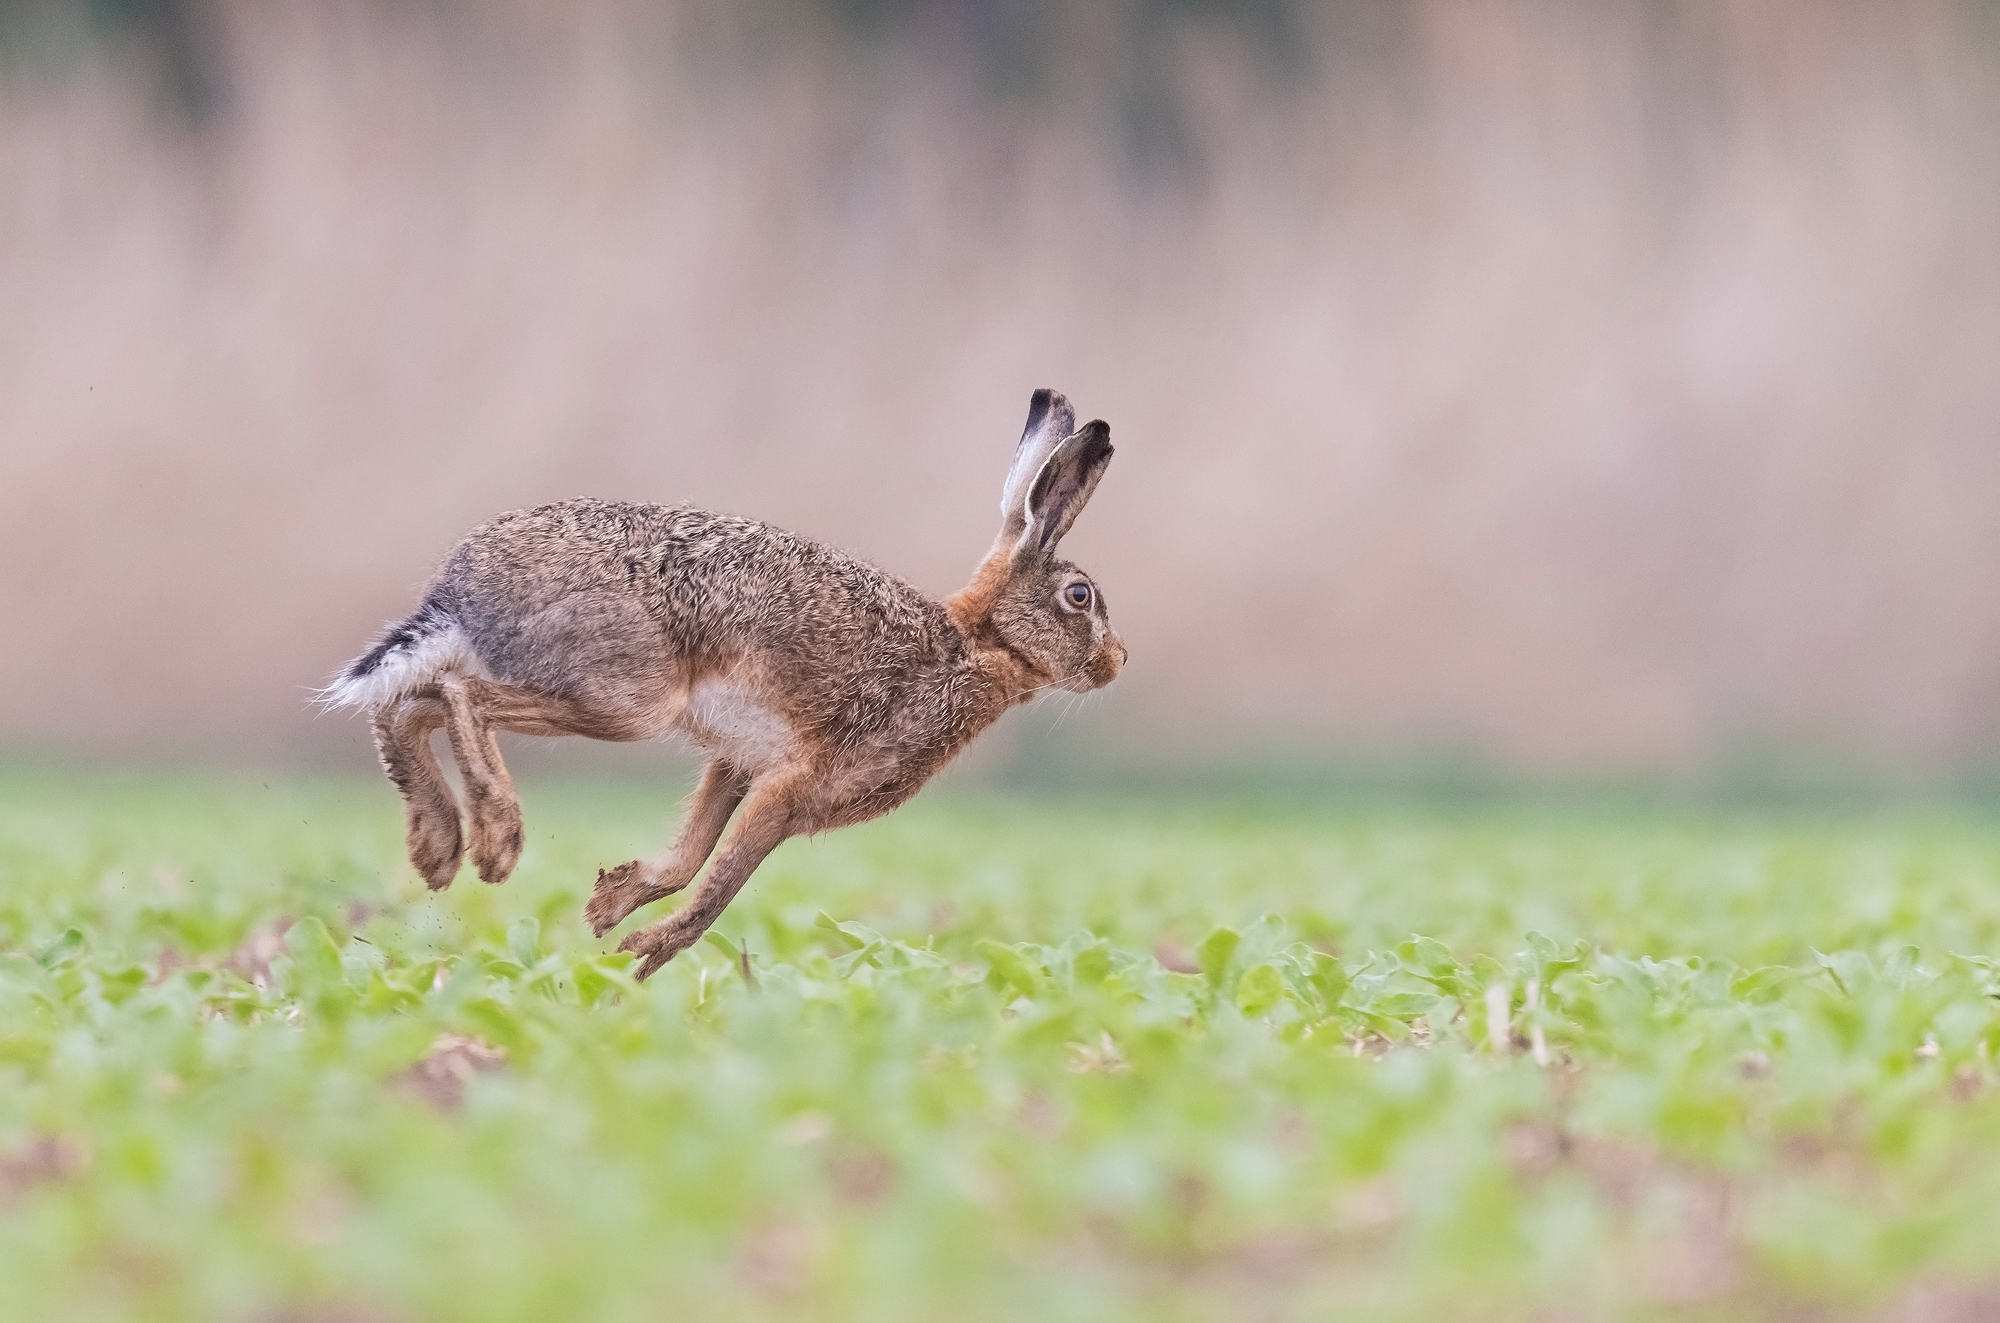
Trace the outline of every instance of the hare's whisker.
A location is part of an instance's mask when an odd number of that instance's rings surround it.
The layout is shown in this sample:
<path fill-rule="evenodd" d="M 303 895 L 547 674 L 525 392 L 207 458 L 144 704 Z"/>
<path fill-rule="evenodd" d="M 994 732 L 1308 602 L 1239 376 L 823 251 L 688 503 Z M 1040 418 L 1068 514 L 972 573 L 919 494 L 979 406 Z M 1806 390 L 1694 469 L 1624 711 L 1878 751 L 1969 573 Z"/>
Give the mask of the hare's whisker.
<path fill-rule="evenodd" d="M 1067 683 L 1078 678 L 1083 674 L 1082 669 L 1068 675 L 1063 676 L 1039 686 L 1023 691 L 1022 697 L 1032 694 L 1036 694 Z"/>

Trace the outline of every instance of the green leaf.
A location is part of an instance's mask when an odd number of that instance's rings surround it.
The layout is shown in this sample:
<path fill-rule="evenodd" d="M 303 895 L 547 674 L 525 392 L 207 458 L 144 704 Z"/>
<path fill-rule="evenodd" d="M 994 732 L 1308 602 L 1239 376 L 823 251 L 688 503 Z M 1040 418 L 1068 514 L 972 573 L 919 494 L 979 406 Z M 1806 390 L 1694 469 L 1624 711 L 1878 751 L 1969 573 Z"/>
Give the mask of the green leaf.
<path fill-rule="evenodd" d="M 1397 955 L 1406 968 L 1434 975 L 1441 973 L 1456 974 L 1457 964 L 1449 949 L 1442 943 L 1427 936 L 1416 936 L 1397 947 Z"/>
<path fill-rule="evenodd" d="M 1426 1014 L 1445 999 L 1430 993 L 1392 993 L 1379 998 L 1367 1008 L 1376 1014 L 1398 1020 L 1410 1020 Z"/>
<path fill-rule="evenodd" d="M 140 966 L 129 966 L 123 969 L 100 972 L 98 978 L 105 999 L 116 1005 L 128 999 L 147 982 L 151 972 Z"/>
<path fill-rule="evenodd" d="M 1218 927 L 1201 940 L 1195 951 L 1196 961 L 1213 990 L 1220 991 L 1231 960 L 1241 941 L 1240 933 L 1226 927 Z"/>
<path fill-rule="evenodd" d="M 1038 961 L 1031 959 L 1024 951 L 989 939 L 982 939 L 976 945 L 976 952 L 989 964 L 989 979 L 997 983 L 1003 991 L 1011 991 L 1022 996 L 1034 997 L 1043 982 L 1043 971 Z"/>
<path fill-rule="evenodd" d="M 1520 956 L 1527 977 L 1537 978 L 1545 985 L 1551 984 L 1563 974 L 1581 968 L 1590 957 L 1590 948 L 1584 941 L 1575 941 L 1567 951 L 1539 931 L 1531 931 L 1525 934 L 1529 949 Z"/>
<path fill-rule="evenodd" d="M 821 910 L 816 916 L 815 929 L 825 933 L 829 939 L 842 946 L 849 951 L 858 951 L 869 945 L 870 938 L 859 934 Z"/>
<path fill-rule="evenodd" d="M 1748 971 L 1735 978 L 1729 987 L 1730 995 L 1738 1000 L 1755 1004 L 1775 1001 L 1783 988 L 1806 976 L 1806 972 L 1792 967 L 1773 965 Z"/>
<path fill-rule="evenodd" d="M 285 937 L 285 944 L 293 959 L 295 968 L 305 986 L 316 990 L 335 985 L 344 986 L 344 974 L 339 949 L 323 921 L 316 916 L 307 916 L 291 926 Z"/>
<path fill-rule="evenodd" d="M 1444 944 L 1428 937 L 1418 936 L 1401 944 L 1396 951 L 1397 958 L 1404 968 L 1436 986 L 1446 993 L 1456 994 L 1464 990 L 1455 958 Z"/>
<path fill-rule="evenodd" d="M 1828 972 L 1842 991 L 1851 996 L 1874 980 L 1874 967 L 1866 954 L 1856 950 L 1844 950 L 1827 954 L 1814 949 L 1813 953 L 1820 967 Z"/>
<path fill-rule="evenodd" d="M 1981 985 L 1985 995 L 1991 997 L 2000 996 L 2000 962 L 1990 958 L 1967 956 L 1951 952 L 1951 958 L 1964 963 L 1979 971 Z"/>
<path fill-rule="evenodd" d="M 1310 983 L 1318 991 L 1326 1011 L 1330 1012 L 1339 1005 L 1351 985 L 1350 975 L 1340 960 L 1323 952 L 1314 952 L 1308 977 Z"/>
<path fill-rule="evenodd" d="M 1248 971 L 1237 984 L 1236 1003 L 1240 1011 L 1248 1017 L 1260 1017 L 1272 1009 L 1284 998 L 1285 984 L 1282 974 L 1274 965 L 1265 962 Z"/>
<path fill-rule="evenodd" d="M 308 916 L 294 924 L 287 932 L 285 942 L 291 958 L 293 985 L 301 1000 L 317 1014 L 333 1020 L 343 1016 L 357 1000 L 357 994 L 348 984 L 340 951 L 323 921 L 315 916 Z"/>
<path fill-rule="evenodd" d="M 539 940 L 540 923 L 536 918 L 529 916 L 519 919 L 508 928 L 506 939 L 508 951 L 519 964 L 526 968 L 532 968 L 545 958 Z"/>
<path fill-rule="evenodd" d="M 591 957 L 576 962 L 569 971 L 571 980 L 577 991 L 579 999 L 587 1006 L 598 1006 L 622 994 L 628 986 L 627 982 L 617 977 L 614 971 L 622 969 L 622 965 L 613 965 L 610 957 Z M 631 953 L 618 953 L 619 960 L 628 964 L 633 957 Z"/>
<path fill-rule="evenodd" d="M 1076 952 L 1072 962 L 1073 984 L 1078 987 L 1093 987 L 1102 985 L 1113 969 L 1109 943 L 1101 940 Z"/>
<path fill-rule="evenodd" d="M 80 953 L 85 945 L 84 935 L 80 929 L 72 926 L 36 953 L 35 960 L 43 969 L 50 969 Z"/>

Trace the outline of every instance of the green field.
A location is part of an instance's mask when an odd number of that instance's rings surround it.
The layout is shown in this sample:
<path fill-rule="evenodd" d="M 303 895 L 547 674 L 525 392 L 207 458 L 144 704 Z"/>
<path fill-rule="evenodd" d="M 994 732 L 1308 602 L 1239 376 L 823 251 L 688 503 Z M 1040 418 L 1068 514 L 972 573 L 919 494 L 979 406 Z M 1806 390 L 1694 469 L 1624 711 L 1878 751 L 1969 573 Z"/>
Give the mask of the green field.
<path fill-rule="evenodd" d="M 658 848 L 684 786 L 526 781 L 530 847 L 513 882 L 426 894 L 401 862 L 398 807 L 385 783 L 286 777 L 0 781 L 0 1315 L 15 1320 L 403 1321 L 818 1319 L 1975 1319 L 2000 1315 L 2000 1103 L 1995 962 L 2000 955 L 2000 825 L 1967 813 L 1768 817 L 1541 809 L 1277 808 L 1202 799 L 1072 801 L 935 792 L 881 823 L 783 847 L 703 943 L 642 986 L 578 918 L 595 869 Z"/>

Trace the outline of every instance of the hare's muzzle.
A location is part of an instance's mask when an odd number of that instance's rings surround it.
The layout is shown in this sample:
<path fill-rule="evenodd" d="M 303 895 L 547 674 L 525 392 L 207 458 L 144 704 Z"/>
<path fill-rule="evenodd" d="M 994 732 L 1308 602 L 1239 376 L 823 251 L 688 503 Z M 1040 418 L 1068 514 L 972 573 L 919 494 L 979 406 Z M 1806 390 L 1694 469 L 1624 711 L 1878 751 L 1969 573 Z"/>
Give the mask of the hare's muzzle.
<path fill-rule="evenodd" d="M 1084 678 L 1088 683 L 1077 687 L 1084 692 L 1108 685 L 1119 674 L 1129 655 L 1128 650 L 1119 637 L 1112 635 L 1105 639 L 1085 669 Z"/>

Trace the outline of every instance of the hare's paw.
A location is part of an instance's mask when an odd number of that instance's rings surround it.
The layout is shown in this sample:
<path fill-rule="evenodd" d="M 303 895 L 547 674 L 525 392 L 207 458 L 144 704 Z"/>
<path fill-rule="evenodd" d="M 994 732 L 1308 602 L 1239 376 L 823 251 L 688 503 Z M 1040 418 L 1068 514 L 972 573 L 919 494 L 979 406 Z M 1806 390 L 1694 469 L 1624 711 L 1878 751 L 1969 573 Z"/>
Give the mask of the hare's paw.
<path fill-rule="evenodd" d="M 413 811 L 410 816 L 407 844 L 410 861 L 431 890 L 440 890 L 450 885 L 458 870 L 463 857 L 463 841 L 457 814 Z"/>
<path fill-rule="evenodd" d="M 645 863 L 634 860 L 608 870 L 600 870 L 592 895 L 585 907 L 584 916 L 595 934 L 601 937 L 652 897 L 647 894 Z"/>
<path fill-rule="evenodd" d="M 504 883 L 518 862 L 524 845 L 524 829 L 518 800 L 510 799 L 482 804 L 473 826 L 472 859 L 482 880 L 490 884 Z"/>
<path fill-rule="evenodd" d="M 673 919 L 668 919 L 629 934 L 620 944 L 618 950 L 634 952 L 639 958 L 633 967 L 634 978 L 643 982 L 696 940 L 698 933 L 691 933 Z"/>

